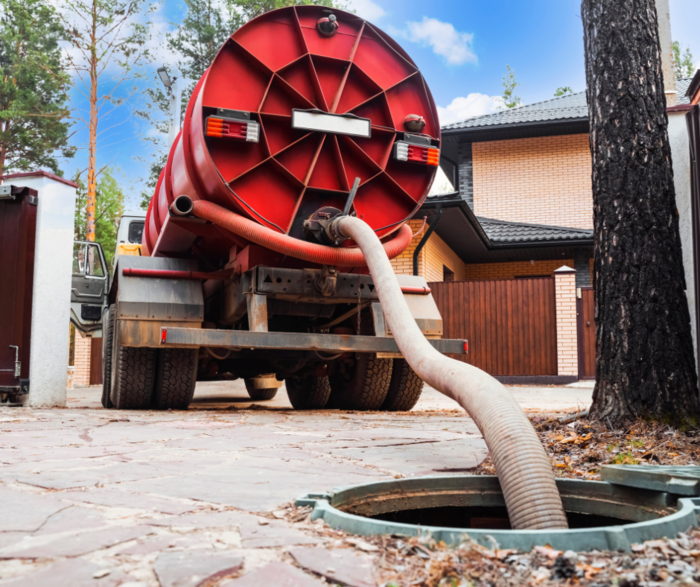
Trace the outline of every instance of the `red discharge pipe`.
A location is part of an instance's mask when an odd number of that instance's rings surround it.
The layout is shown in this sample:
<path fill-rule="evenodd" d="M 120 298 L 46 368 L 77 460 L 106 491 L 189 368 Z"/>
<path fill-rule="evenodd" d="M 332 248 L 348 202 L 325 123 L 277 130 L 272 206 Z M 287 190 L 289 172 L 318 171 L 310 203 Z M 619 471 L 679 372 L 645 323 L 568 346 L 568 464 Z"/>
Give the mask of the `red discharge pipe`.
<path fill-rule="evenodd" d="M 192 214 L 215 224 L 267 249 L 315 264 L 348 267 L 363 267 L 367 265 L 363 252 L 358 248 L 336 248 L 308 242 L 279 233 L 272 230 L 209 201 L 198 200 L 193 202 Z M 406 250 L 413 236 L 410 227 L 404 224 L 389 242 L 381 243 L 387 256 L 391 260 Z"/>
<path fill-rule="evenodd" d="M 125 276 L 170 279 L 203 280 L 227 280 L 233 277 L 233 271 L 212 272 L 210 273 L 204 272 L 191 271 L 169 270 L 145 269 L 139 268 L 124 268 L 122 274 Z"/>

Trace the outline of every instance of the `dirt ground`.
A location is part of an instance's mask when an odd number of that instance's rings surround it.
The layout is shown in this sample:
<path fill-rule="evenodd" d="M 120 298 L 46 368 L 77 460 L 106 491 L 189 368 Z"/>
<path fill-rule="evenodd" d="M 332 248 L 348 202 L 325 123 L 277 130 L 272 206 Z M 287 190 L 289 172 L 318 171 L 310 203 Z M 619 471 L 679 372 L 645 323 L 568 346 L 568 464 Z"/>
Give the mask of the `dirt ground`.
<path fill-rule="evenodd" d="M 106 411 L 99 406 L 100 387 L 71 391 L 68 410 L 0 409 L 0 497 L 4 513 L 0 517 L 0 587 L 20 585 L 162 587 L 309 586 L 330 585 L 406 587 L 410 585 L 626 585 L 694 584 L 699 578 L 700 535 L 694 531 L 675 539 L 636 546 L 631 554 L 557 552 L 544 546 L 527 553 L 488 549 L 466 542 L 458 549 L 396 537 L 358 538 L 310 520 L 308 510 L 292 506 L 294 499 L 305 493 L 378 480 L 458 472 L 488 474 L 491 466 L 483 440 L 472 422 L 454 403 L 428 388 L 413 412 L 397 414 L 329 411 L 294 412 L 283 391 L 271 402 L 250 402 L 239 382 L 200 385 L 190 412 Z M 591 387 L 517 387 L 510 390 L 529 413 L 560 476 L 594 479 L 602 462 L 636 462 L 684 464 L 696 462 L 695 436 L 657 427 L 608 432 L 581 420 L 560 425 L 561 415 L 589 407 Z"/>

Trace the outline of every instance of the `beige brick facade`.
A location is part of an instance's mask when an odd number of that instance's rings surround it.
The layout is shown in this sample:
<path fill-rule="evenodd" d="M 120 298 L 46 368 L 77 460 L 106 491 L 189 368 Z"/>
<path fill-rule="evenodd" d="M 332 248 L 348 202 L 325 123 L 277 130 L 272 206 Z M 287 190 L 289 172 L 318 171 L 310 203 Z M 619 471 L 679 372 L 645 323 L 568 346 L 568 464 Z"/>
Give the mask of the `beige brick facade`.
<path fill-rule="evenodd" d="M 549 260 L 529 262 L 530 261 L 499 263 L 471 264 L 465 265 L 465 280 L 471 280 L 502 279 L 512 279 L 516 277 L 551 276 L 555 270 L 563 265 L 573 266 L 573 259 L 564 259 L 551 261 Z"/>
<path fill-rule="evenodd" d="M 444 266 L 454 273 L 454 280 L 459 281 L 466 280 L 465 264 L 459 257 L 437 234 L 433 234 L 420 252 L 418 259 L 418 273 L 429 281 L 443 281 Z M 399 274 L 413 275 L 413 256 L 417 246 L 427 229 L 427 224 L 424 231 L 414 236 L 408 248 L 398 257 L 391 261 L 394 271 Z M 408 223 L 414 233 L 420 230 L 423 224 L 423 220 L 412 220 Z"/>
<path fill-rule="evenodd" d="M 587 134 L 570 135 L 482 142 L 472 144 L 474 199 L 474 210 L 477 215 L 500 220 L 590 229 L 593 227 L 591 169 L 591 159 Z"/>
<path fill-rule="evenodd" d="M 79 331 L 76 328 L 75 337 L 74 366 L 73 386 L 86 386 L 90 385 L 90 370 L 91 348 L 91 339 L 82 337 Z"/>
<path fill-rule="evenodd" d="M 577 338 L 576 295 L 575 272 L 569 267 L 564 266 L 555 273 L 555 293 L 556 315 L 558 376 L 578 376 L 578 353 Z"/>

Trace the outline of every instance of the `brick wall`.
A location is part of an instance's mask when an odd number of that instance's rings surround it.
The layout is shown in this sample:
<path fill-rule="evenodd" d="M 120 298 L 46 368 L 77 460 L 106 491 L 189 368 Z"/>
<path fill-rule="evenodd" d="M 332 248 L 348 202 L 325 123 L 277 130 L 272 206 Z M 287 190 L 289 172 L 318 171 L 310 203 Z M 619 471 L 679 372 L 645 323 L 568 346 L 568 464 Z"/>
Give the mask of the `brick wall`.
<path fill-rule="evenodd" d="M 443 281 L 443 266 L 448 267 L 455 275 L 454 279 L 458 281 L 467 279 L 465 272 L 465 265 L 457 255 L 437 234 L 433 233 L 421 251 L 418 258 L 418 267 L 419 275 L 425 277 L 427 281 Z M 397 274 L 413 275 L 413 256 L 416 248 L 428 228 L 427 224 L 425 230 L 414 237 L 406 250 L 399 256 L 391 260 L 392 266 Z M 422 220 L 410 220 L 409 225 L 415 234 L 423 224 Z"/>
<path fill-rule="evenodd" d="M 458 158 L 458 184 L 457 188 L 462 198 L 466 200 L 467 204 L 473 209 L 474 208 L 473 191 L 473 176 L 472 153 L 472 143 L 463 143 L 459 145 Z"/>
<path fill-rule="evenodd" d="M 501 279 L 512 279 L 516 277 L 552 275 L 554 271 L 563 265 L 573 266 L 573 260 L 562 259 L 551 261 L 534 261 L 534 264 L 528 261 L 520 262 L 472 264 L 465 265 L 465 279 L 470 280 Z"/>
<path fill-rule="evenodd" d="M 396 274 L 413 275 L 413 255 L 418 244 L 424 235 L 424 230 L 421 234 L 414 236 L 407 249 L 399 256 L 391 260 L 392 266 Z M 418 220 L 413 219 L 408 223 L 414 234 L 419 230 L 423 223 L 422 219 Z M 424 273 L 422 264 L 424 255 L 423 250 L 419 256 L 419 274 L 423 275 Z M 425 231 L 428 228 L 426 223 Z"/>
<path fill-rule="evenodd" d="M 481 142 L 472 144 L 474 210 L 477 215 L 501 220 L 584 228 L 593 228 L 591 169 L 591 159 L 587 134 Z"/>
<path fill-rule="evenodd" d="M 74 386 L 86 386 L 90 385 L 90 368 L 91 346 L 91 339 L 82 337 L 79 331 L 76 328 L 75 337 L 74 366 L 74 371 L 73 382 Z"/>
<path fill-rule="evenodd" d="M 556 315 L 558 375 L 563 376 L 578 376 L 578 369 L 577 327 L 576 308 L 576 292 L 575 273 L 572 268 L 562 267 L 555 274 L 555 293 Z"/>
<path fill-rule="evenodd" d="M 457 255 L 435 232 L 430 238 L 421 252 L 420 257 L 424 257 L 424 264 L 423 268 L 425 273 L 420 274 L 425 277 L 428 282 L 435 281 L 443 281 L 444 273 L 444 267 L 446 267 L 454 273 L 454 281 L 462 281 L 466 279 L 465 264 Z"/>

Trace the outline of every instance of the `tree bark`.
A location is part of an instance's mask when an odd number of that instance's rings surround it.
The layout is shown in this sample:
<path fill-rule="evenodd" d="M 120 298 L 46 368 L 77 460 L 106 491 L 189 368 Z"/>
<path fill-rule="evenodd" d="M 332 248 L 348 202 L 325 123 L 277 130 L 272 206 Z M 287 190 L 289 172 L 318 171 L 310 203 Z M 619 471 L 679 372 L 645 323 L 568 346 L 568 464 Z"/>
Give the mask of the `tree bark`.
<path fill-rule="evenodd" d="M 94 242 L 96 226 L 95 219 L 96 195 L 96 150 L 98 119 L 99 115 L 97 103 L 98 99 L 98 74 L 97 70 L 99 63 L 97 52 L 97 28 L 98 24 L 97 5 L 94 0 L 92 6 L 93 10 L 91 16 L 89 71 L 90 79 L 90 104 L 89 127 L 88 162 L 87 196 L 86 209 L 86 240 Z"/>
<path fill-rule="evenodd" d="M 641 416 L 680 425 L 699 422 L 700 400 L 687 301 L 672 167 L 655 0 L 582 0 L 590 129 L 595 235 L 594 258 L 594 283 L 596 303 L 596 383 L 590 416 L 616 426 Z"/>

